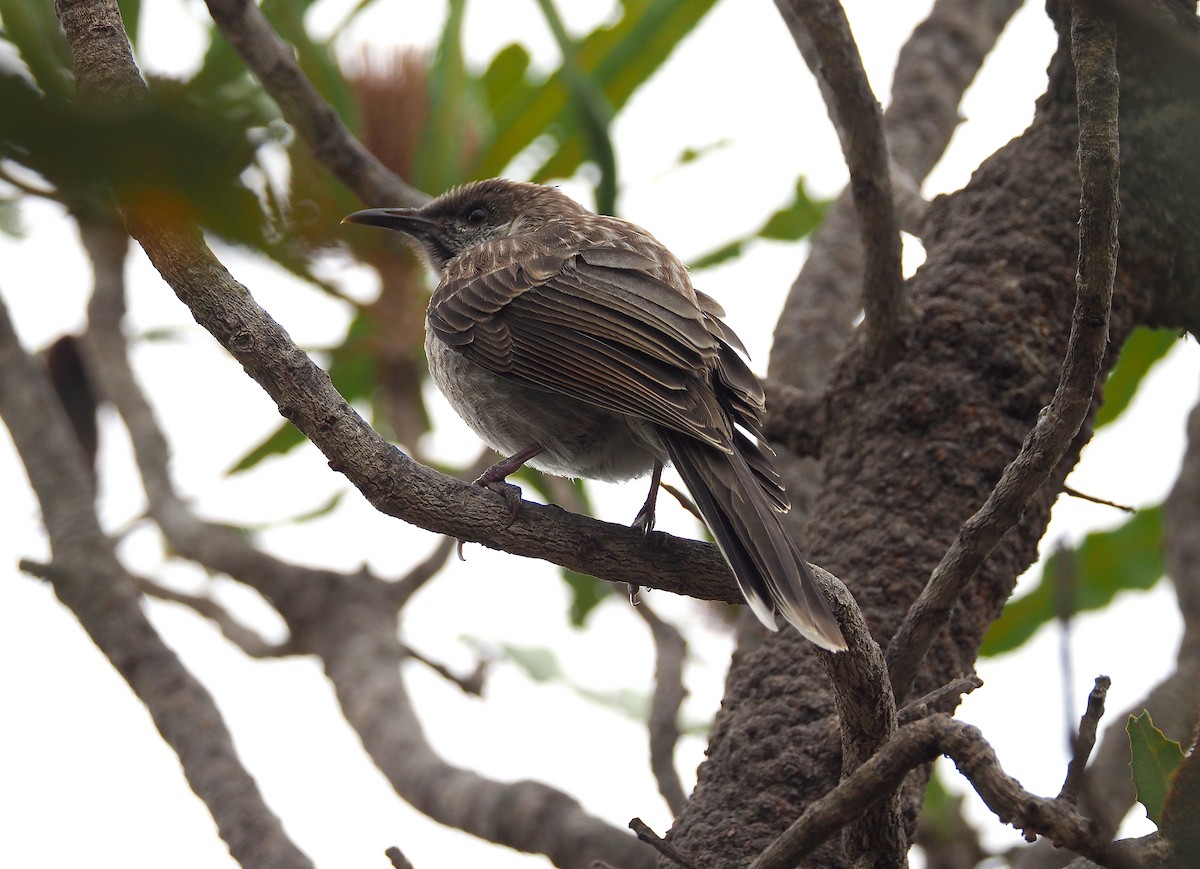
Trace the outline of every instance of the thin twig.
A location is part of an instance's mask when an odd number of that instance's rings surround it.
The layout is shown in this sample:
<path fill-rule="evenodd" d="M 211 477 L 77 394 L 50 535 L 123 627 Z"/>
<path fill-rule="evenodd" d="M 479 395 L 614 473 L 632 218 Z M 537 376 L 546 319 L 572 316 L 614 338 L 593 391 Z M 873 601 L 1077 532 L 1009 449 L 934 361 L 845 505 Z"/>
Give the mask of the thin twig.
<path fill-rule="evenodd" d="M 966 521 L 889 646 L 888 663 L 896 696 L 905 697 L 924 657 L 938 633 L 949 620 L 961 592 L 1002 536 L 1020 519 L 1026 505 L 1065 454 L 1088 413 L 1108 338 L 1108 323 L 1116 266 L 1119 161 L 1117 130 L 1118 89 L 1113 32 L 1078 10 L 1073 18 L 1072 51 L 1075 58 L 1080 135 L 1079 156 L 1081 184 L 1079 260 L 1077 294 L 1068 347 L 1054 397 L 980 510 Z"/>
<path fill-rule="evenodd" d="M 397 846 L 392 846 L 386 849 L 385 854 L 388 857 L 393 869 L 414 869 L 411 863 L 405 856 Z"/>
<path fill-rule="evenodd" d="M 982 686 L 983 682 L 977 675 L 971 674 L 945 684 L 910 702 L 898 711 L 897 717 L 900 725 L 908 724 L 935 713 L 950 714 L 958 704 L 962 695 L 970 693 Z"/>
<path fill-rule="evenodd" d="M 633 609 L 650 627 L 656 654 L 654 684 L 648 723 L 651 768 L 660 792 L 674 815 L 678 816 L 686 804 L 686 797 L 674 761 L 674 753 L 679 737 L 678 717 L 680 708 L 687 692 L 683 684 L 683 667 L 687 654 L 687 644 L 682 634 L 672 625 L 662 620 L 645 601 Z"/>
<path fill-rule="evenodd" d="M 678 848 L 659 836 L 639 818 L 635 817 L 629 823 L 630 829 L 634 831 L 638 839 L 650 845 L 662 855 L 685 869 L 698 869 Z"/>
<path fill-rule="evenodd" d="M 1057 798 L 1073 806 L 1078 804 L 1084 773 L 1096 740 L 1099 723 L 1104 713 L 1106 696 L 1112 680 L 1104 675 L 1097 677 L 1088 699 L 1086 710 L 1080 721 L 1078 732 L 1072 741 L 1072 755 L 1063 785 Z"/>
<path fill-rule="evenodd" d="M 895 210 L 888 152 L 882 125 L 882 110 L 868 83 L 846 16 L 838 0 L 790 0 L 789 7 L 803 24 L 818 55 L 826 97 L 835 100 L 831 112 L 840 128 L 865 255 L 865 268 L 862 292 L 865 336 L 864 356 L 869 364 L 877 368 L 889 366 L 903 351 L 906 332 L 915 317 L 904 293 L 898 217 Z"/>
<path fill-rule="evenodd" d="M 441 571 L 450 555 L 455 549 L 456 541 L 453 537 L 442 536 L 433 551 L 422 561 L 414 566 L 401 578 L 387 585 L 389 595 L 398 610 L 403 608 L 414 594 Z"/>
<path fill-rule="evenodd" d="M 280 643 L 271 643 L 250 628 L 236 620 L 227 610 L 214 600 L 206 596 L 188 594 L 164 586 L 146 577 L 134 576 L 135 584 L 143 593 L 155 598 L 185 606 L 215 623 L 225 637 L 247 655 L 257 659 L 278 658 L 297 654 L 301 652 L 290 639 Z"/>
<path fill-rule="evenodd" d="M 314 157 L 368 205 L 419 206 L 430 198 L 404 183 L 351 135 L 331 105 L 325 101 L 300 69 L 293 50 L 274 30 L 256 3 L 239 0 L 206 0 L 216 26 L 278 105 L 284 117 L 308 145 Z"/>
<path fill-rule="evenodd" d="M 491 663 L 488 658 L 482 657 L 477 661 L 476 666 L 470 675 L 464 677 L 454 674 L 447 666 L 428 657 L 406 643 L 401 643 L 401 649 L 406 656 L 422 664 L 459 688 L 465 693 L 474 696 L 481 696 L 486 672 Z"/>
<path fill-rule="evenodd" d="M 1069 486 L 1064 485 L 1062 491 L 1068 496 L 1100 505 L 1112 507 L 1121 511 L 1132 514 L 1136 512 L 1136 508 L 1108 500 L 1081 492 Z"/>

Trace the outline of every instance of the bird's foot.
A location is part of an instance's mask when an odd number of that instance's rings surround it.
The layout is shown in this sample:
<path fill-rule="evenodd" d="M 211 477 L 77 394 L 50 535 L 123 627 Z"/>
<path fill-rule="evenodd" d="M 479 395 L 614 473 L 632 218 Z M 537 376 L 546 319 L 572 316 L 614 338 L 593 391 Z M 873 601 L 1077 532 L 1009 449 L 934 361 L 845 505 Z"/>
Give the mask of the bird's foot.
<path fill-rule="evenodd" d="M 637 607 L 640 603 L 640 596 L 641 586 L 636 583 L 627 583 L 628 598 L 631 605 Z"/>
<path fill-rule="evenodd" d="M 486 481 L 482 476 L 475 481 L 475 485 L 493 492 L 503 497 L 509 507 L 509 517 L 502 527 L 502 530 L 511 526 L 518 518 L 523 501 L 520 487 L 502 480 L 494 481 Z"/>
<path fill-rule="evenodd" d="M 661 462 L 656 462 L 651 473 L 651 484 L 647 498 L 634 520 L 631 527 L 641 532 L 644 541 L 649 539 L 650 534 L 653 530 L 656 518 L 656 508 L 657 496 L 663 468 Z M 631 601 L 636 593 L 637 587 L 631 585 Z"/>
<path fill-rule="evenodd" d="M 514 523 L 519 514 L 522 502 L 522 493 L 519 487 L 506 481 L 507 477 L 521 468 L 525 462 L 543 452 L 545 447 L 535 441 L 525 448 L 487 468 L 473 483 L 479 487 L 485 488 L 502 496 L 508 505 L 510 513 L 508 520 L 502 528 L 506 529 Z"/>
<path fill-rule="evenodd" d="M 641 532 L 644 540 L 648 539 L 654 528 L 656 517 L 656 512 L 653 504 L 647 504 L 640 510 L 631 525 L 632 528 Z"/>

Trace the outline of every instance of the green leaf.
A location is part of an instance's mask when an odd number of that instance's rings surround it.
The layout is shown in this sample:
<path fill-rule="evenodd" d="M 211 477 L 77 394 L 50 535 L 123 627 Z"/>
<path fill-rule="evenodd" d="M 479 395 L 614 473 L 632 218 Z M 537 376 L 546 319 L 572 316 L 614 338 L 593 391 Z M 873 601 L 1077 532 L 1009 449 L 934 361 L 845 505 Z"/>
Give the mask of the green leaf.
<path fill-rule="evenodd" d="M 141 0 L 118 0 L 118 5 L 123 23 L 131 44 L 136 47 L 140 20 Z"/>
<path fill-rule="evenodd" d="M 561 575 L 571 590 L 571 601 L 569 611 L 570 623 L 575 627 L 582 627 L 588 616 L 602 600 L 612 594 L 611 584 L 588 575 L 575 572 L 566 568 L 561 568 Z"/>
<path fill-rule="evenodd" d="M 792 200 L 772 214 L 758 230 L 742 238 L 727 243 L 721 247 L 698 258 L 689 264 L 689 269 L 698 270 L 714 266 L 740 256 L 748 242 L 758 238 L 781 241 L 794 242 L 806 237 L 819 225 L 828 206 L 828 201 L 813 200 L 807 193 L 805 180 L 802 175 L 796 182 Z"/>
<path fill-rule="evenodd" d="M 543 647 L 527 647 L 508 644 L 504 644 L 502 648 L 506 657 L 523 670 L 533 680 L 541 683 L 560 680 L 564 679 L 564 675 L 555 653 L 551 649 Z"/>
<path fill-rule="evenodd" d="M 21 217 L 20 200 L 16 198 L 0 198 L 0 232 L 14 238 L 19 238 L 23 236 L 25 231 Z"/>
<path fill-rule="evenodd" d="M 271 456 L 281 455 L 285 454 L 306 441 L 305 437 L 291 422 L 284 422 L 270 435 L 262 442 L 253 448 L 234 463 L 226 473 L 230 475 L 243 472 L 252 468 Z"/>
<path fill-rule="evenodd" d="M 614 112 L 604 93 L 594 78 L 580 67 L 575 43 L 566 31 L 553 0 L 537 0 L 563 57 L 561 68 L 575 108 L 586 150 L 599 169 L 600 178 L 595 195 L 597 213 L 615 215 L 618 184 L 615 152 L 610 133 L 610 128 Z"/>
<path fill-rule="evenodd" d="M 250 531 L 259 532 L 280 527 L 287 527 L 316 520 L 332 513 L 340 503 L 346 493 L 345 489 L 334 494 L 324 502 L 309 510 L 293 516 L 280 519 L 265 523 L 250 526 Z"/>
<path fill-rule="evenodd" d="M 63 100 L 72 99 L 74 92 L 71 52 L 55 14 L 53 3 L 24 0 L 0 0 L 0 17 L 3 21 L 5 38 L 16 48 L 40 89 L 49 98 Z M 12 112 L 11 107 L 4 103 L 5 114 Z"/>
<path fill-rule="evenodd" d="M 1179 332 L 1174 330 L 1159 330 L 1137 327 L 1123 345 L 1117 362 L 1104 385 L 1104 401 L 1097 411 L 1093 427 L 1097 429 L 1114 421 L 1128 407 L 1141 383 L 1156 361 L 1164 357 L 1180 338 Z"/>
<path fill-rule="evenodd" d="M 441 192 L 464 180 L 462 164 L 464 157 L 462 146 L 469 128 L 470 82 L 463 57 L 462 36 L 466 0 L 450 0 L 449 12 L 433 62 L 429 70 L 429 115 L 423 128 L 412 171 L 414 185 L 423 190 Z"/>
<path fill-rule="evenodd" d="M 807 193 L 805 179 L 802 175 L 797 180 L 792 201 L 772 214 L 756 234 L 760 238 L 784 241 L 797 241 L 807 236 L 818 226 L 824 215 L 828 203 L 812 200 Z"/>
<path fill-rule="evenodd" d="M 1161 825 L 1163 809 L 1167 801 L 1172 778 L 1184 759 L 1184 753 L 1179 743 L 1169 739 L 1154 725 L 1148 711 L 1143 710 L 1142 714 L 1129 716 L 1126 731 L 1130 742 L 1132 779 L 1136 789 L 1138 801 L 1145 807 L 1148 818 L 1157 825 Z"/>
<path fill-rule="evenodd" d="M 697 271 L 715 266 L 741 256 L 744 250 L 747 238 L 732 241 L 715 250 L 703 255 L 689 263 L 687 267 L 691 271 Z"/>
<path fill-rule="evenodd" d="M 507 115 L 513 105 L 529 99 L 534 89 L 526 80 L 526 74 L 531 59 L 528 51 L 523 45 L 512 43 L 501 49 L 492 60 L 481 79 L 484 97 L 493 117 Z"/>
<path fill-rule="evenodd" d="M 1019 647 L 1041 626 L 1057 617 L 1058 582 L 1069 573 L 1073 576 L 1072 613 L 1099 609 L 1108 605 L 1119 592 L 1129 590 L 1144 590 L 1153 586 L 1164 573 L 1162 530 L 1163 513 L 1161 505 L 1140 510 L 1124 523 L 1114 529 L 1089 533 L 1077 549 L 1068 549 L 1057 552 L 1049 558 L 1035 587 L 1027 594 L 1009 601 L 999 619 L 990 627 L 980 651 L 980 656 L 994 656 Z"/>
<path fill-rule="evenodd" d="M 316 0 L 263 0 L 262 11 L 281 36 L 295 47 L 298 64 L 310 82 L 333 108 L 351 131 L 359 130 L 357 106 L 353 93 L 335 58 L 331 45 L 325 42 L 319 43 L 312 40 L 304 24 L 304 15 Z"/>
<path fill-rule="evenodd" d="M 618 112 L 714 4 L 715 0 L 624 0 L 622 17 L 615 25 L 599 27 L 575 42 L 577 67 L 597 84 L 613 110 Z M 477 178 L 496 176 L 519 154 L 540 137 L 550 134 L 559 148 L 535 174 L 535 179 L 571 176 L 586 154 L 587 132 L 572 102 L 565 69 L 560 68 L 540 87 L 531 87 L 501 105 L 492 105 L 493 133 L 465 174 Z"/>
<path fill-rule="evenodd" d="M 728 138 L 723 138 L 702 146 L 696 147 L 688 147 L 682 150 L 677 159 L 677 166 L 683 166 L 697 161 L 711 153 L 728 147 L 732 144 L 732 140 Z"/>

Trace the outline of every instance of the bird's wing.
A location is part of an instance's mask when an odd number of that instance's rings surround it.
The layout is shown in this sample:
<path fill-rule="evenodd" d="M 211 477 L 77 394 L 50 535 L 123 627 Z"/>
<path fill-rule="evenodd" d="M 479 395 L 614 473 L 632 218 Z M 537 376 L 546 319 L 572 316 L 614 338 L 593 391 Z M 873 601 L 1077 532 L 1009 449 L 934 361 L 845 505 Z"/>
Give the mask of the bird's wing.
<path fill-rule="evenodd" d="M 428 320 L 435 335 L 476 363 L 501 376 L 572 397 L 611 412 L 631 415 L 691 436 L 728 451 L 732 447 L 732 420 L 741 422 L 737 395 L 757 388 L 757 382 L 711 322 L 716 318 L 698 303 L 650 273 L 651 262 L 643 255 L 617 248 L 597 246 L 566 254 L 522 251 L 480 251 L 475 260 L 460 258 L 431 299 Z M 723 407 L 717 389 L 732 394 L 734 407 Z M 742 367 L 726 374 L 728 354 Z M 741 403 L 753 405 L 752 394 Z"/>

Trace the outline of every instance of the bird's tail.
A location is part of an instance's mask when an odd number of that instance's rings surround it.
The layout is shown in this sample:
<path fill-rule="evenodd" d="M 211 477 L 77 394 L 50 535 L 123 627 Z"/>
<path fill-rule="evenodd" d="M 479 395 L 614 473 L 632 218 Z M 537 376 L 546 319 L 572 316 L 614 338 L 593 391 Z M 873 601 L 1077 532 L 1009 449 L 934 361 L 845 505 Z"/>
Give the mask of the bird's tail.
<path fill-rule="evenodd" d="M 774 612 L 779 611 L 805 638 L 832 652 L 847 649 L 840 628 L 805 559 L 782 525 L 779 510 L 787 507 L 782 491 L 773 485 L 774 470 L 764 461 L 751 464 L 756 455 L 744 456 L 741 445 L 757 451 L 748 441 L 727 452 L 671 431 L 660 431 L 672 461 L 682 477 L 731 568 L 752 611 L 771 631 L 777 630 Z"/>

